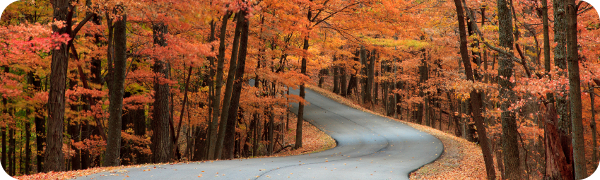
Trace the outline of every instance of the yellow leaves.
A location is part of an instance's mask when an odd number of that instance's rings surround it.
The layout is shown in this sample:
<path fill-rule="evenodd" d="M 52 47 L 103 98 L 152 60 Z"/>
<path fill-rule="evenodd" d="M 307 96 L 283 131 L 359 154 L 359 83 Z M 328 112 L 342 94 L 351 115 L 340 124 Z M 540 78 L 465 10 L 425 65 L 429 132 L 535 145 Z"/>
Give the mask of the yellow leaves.
<path fill-rule="evenodd" d="M 400 49 L 411 50 L 418 50 L 424 48 L 431 46 L 428 42 L 410 39 L 404 40 L 405 39 L 395 40 L 391 38 L 373 38 L 366 36 L 360 37 L 370 44 L 377 46 L 391 47 Z"/>

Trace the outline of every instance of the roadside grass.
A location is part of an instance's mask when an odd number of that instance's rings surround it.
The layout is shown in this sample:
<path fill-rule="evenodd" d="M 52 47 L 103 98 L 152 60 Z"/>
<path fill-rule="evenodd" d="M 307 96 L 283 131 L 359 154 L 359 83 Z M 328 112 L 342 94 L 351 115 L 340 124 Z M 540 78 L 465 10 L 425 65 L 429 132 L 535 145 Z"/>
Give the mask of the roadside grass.
<path fill-rule="evenodd" d="M 340 103 L 357 109 L 401 122 L 421 131 L 431 134 L 441 140 L 444 146 L 444 152 L 437 160 L 429 164 L 427 164 L 415 171 L 409 174 L 410 179 L 480 179 L 485 179 L 486 177 L 485 166 L 481 149 L 478 145 L 461 138 L 430 127 L 405 121 L 382 115 L 383 114 L 366 109 L 352 101 L 330 91 L 311 85 L 307 85 L 308 88 Z M 499 174 L 497 169 L 495 174 Z"/>

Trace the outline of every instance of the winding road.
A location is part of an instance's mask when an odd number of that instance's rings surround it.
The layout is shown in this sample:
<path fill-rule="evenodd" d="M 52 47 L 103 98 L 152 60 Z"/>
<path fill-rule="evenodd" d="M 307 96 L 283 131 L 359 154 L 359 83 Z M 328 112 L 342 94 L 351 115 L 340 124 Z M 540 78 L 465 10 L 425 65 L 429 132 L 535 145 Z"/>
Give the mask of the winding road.
<path fill-rule="evenodd" d="M 139 179 L 143 180 L 156 179 L 197 179 L 201 173 L 201 179 L 329 179 L 408 179 L 408 174 L 424 165 L 437 159 L 443 153 L 443 145 L 440 140 L 431 135 L 390 119 L 358 110 L 341 104 L 311 90 L 307 90 L 306 99 L 310 104 L 305 107 L 305 119 L 335 139 L 337 143 L 336 147 L 322 152 L 288 157 L 259 158 L 236 160 L 224 160 L 220 161 L 156 166 L 152 165 L 135 168 L 124 169 L 116 173 L 107 172 L 76 178 L 81 179 Z M 293 104 L 292 110 L 297 113 L 298 105 Z M 298 95 L 298 89 L 290 92 Z"/>

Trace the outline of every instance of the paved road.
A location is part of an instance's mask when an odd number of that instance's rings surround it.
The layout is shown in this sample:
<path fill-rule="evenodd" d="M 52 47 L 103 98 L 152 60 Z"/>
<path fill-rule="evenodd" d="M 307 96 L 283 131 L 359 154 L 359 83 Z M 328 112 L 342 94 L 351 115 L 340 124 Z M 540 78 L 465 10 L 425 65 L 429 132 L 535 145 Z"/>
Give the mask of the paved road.
<path fill-rule="evenodd" d="M 328 134 L 336 140 L 338 144 L 335 148 L 317 153 L 286 157 L 264 158 L 247 159 L 171 165 L 153 166 L 125 169 L 125 172 L 96 174 L 78 179 L 195 179 L 202 173 L 202 179 L 323 179 L 331 180 L 336 179 L 408 179 L 408 174 L 422 166 L 433 161 L 439 157 L 443 151 L 443 146 L 440 140 L 431 135 L 412 128 L 402 123 L 345 106 L 308 89 L 305 97 L 310 103 L 305 109 L 305 118 L 310 122 Z M 297 103 L 292 106 L 293 112 L 297 112 Z M 299 91 L 291 91 L 297 94 Z"/>

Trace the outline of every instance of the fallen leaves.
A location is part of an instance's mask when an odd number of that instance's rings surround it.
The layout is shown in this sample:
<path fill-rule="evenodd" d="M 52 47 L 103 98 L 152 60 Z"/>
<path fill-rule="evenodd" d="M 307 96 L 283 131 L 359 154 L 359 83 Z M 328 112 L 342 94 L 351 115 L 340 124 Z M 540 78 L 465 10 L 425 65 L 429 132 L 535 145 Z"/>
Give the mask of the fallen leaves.
<path fill-rule="evenodd" d="M 443 132 L 429 127 L 410 123 L 407 123 L 409 126 L 433 135 L 440 139 L 444 145 L 445 149 L 445 152 L 442 156 L 432 163 L 426 165 L 409 175 L 410 179 L 485 179 L 486 177 L 485 171 L 480 169 L 480 167 L 485 167 L 483 157 L 481 154 L 481 149 L 475 144 L 466 140 Z"/>

